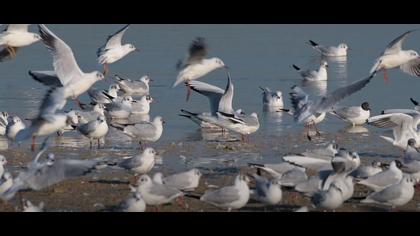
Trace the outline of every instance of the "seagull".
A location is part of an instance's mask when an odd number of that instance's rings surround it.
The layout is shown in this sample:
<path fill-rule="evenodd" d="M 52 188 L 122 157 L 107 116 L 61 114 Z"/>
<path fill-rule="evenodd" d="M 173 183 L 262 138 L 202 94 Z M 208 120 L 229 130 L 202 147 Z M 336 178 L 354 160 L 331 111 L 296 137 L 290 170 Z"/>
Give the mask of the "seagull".
<path fill-rule="evenodd" d="M 172 175 L 164 177 L 162 173 L 158 172 L 153 176 L 153 180 L 158 183 L 173 187 L 181 191 L 185 191 L 190 192 L 194 191 L 198 186 L 201 178 L 202 174 L 199 170 L 194 168 L 188 171 L 179 173 Z"/>
<path fill-rule="evenodd" d="M 109 65 L 121 59 L 130 53 L 134 51 L 140 52 L 134 45 L 128 44 L 122 45 L 122 39 L 127 29 L 129 28 L 130 24 L 128 24 L 120 30 L 114 34 L 109 36 L 107 40 L 106 44 L 99 48 L 97 52 L 98 60 L 99 64 L 104 65 L 104 70 L 103 74 L 106 76 L 109 71 Z"/>
<path fill-rule="evenodd" d="M 114 99 L 111 103 L 107 104 L 105 109 L 110 117 L 114 119 L 128 119 L 132 113 L 133 106 L 133 102 L 134 103 L 138 102 L 134 100 L 131 96 L 125 96 L 121 99 L 123 100 Z"/>
<path fill-rule="evenodd" d="M 139 115 L 145 115 L 149 114 L 150 110 L 150 104 L 155 101 L 154 100 L 150 95 L 147 95 L 142 97 L 134 103 L 132 105 L 132 114 Z"/>
<path fill-rule="evenodd" d="M 95 170 L 100 169 L 106 166 L 107 161 L 100 158 L 87 160 L 67 159 L 56 159 L 54 154 L 50 153 L 47 159 L 43 161 L 40 160 L 42 153 L 46 151 L 44 147 L 34 159 L 32 162 L 30 162 L 25 170 L 20 171 L 19 175 L 14 179 L 12 187 L 0 196 L 4 200 L 9 200 L 14 197 L 15 194 L 21 190 L 30 189 L 38 191 L 65 180 L 86 175 Z"/>
<path fill-rule="evenodd" d="M 332 114 L 346 122 L 350 123 L 353 127 L 358 125 L 362 125 L 365 124 L 367 119 L 369 119 L 371 109 L 368 102 L 365 102 L 358 106 L 342 107 L 338 108 L 334 108 L 334 110 L 329 114 Z"/>
<path fill-rule="evenodd" d="M 378 191 L 374 192 L 361 201 L 361 203 L 371 203 L 390 206 L 393 207 L 402 206 L 406 204 L 413 199 L 415 191 L 413 186 L 414 184 L 414 180 L 407 176 L 403 176 L 401 180 Z"/>
<path fill-rule="evenodd" d="M 117 98 L 118 96 L 118 91 L 120 90 L 120 86 L 117 84 L 111 84 L 108 90 L 104 90 L 100 91 L 92 88 L 88 90 L 88 94 L 91 99 L 93 104 L 108 104 L 112 102 L 112 99 L 109 98 L 109 96 L 112 96 L 112 98 Z M 107 94 L 106 96 L 104 93 L 104 92 Z"/>
<path fill-rule="evenodd" d="M 137 190 L 142 196 L 144 200 L 147 205 L 158 206 L 165 204 L 170 203 L 175 199 L 179 199 L 183 197 L 184 193 L 175 188 L 162 184 L 157 183 L 152 180 L 148 175 L 142 175 L 139 180 Z"/>
<path fill-rule="evenodd" d="M 249 181 L 248 177 L 242 175 L 238 175 L 235 179 L 234 185 L 230 186 L 226 186 L 221 188 L 214 191 L 209 191 L 204 194 L 200 199 L 201 201 L 206 202 L 213 205 L 217 207 L 226 209 L 230 212 L 233 209 L 239 209 L 245 206 L 248 202 L 250 195 L 250 190 L 248 185 Z"/>
<path fill-rule="evenodd" d="M 37 34 L 28 32 L 28 28 L 30 24 L 8 24 L 6 29 L 0 34 L 0 46 L 5 47 L 0 53 L 0 61 L 4 61 L 7 57 L 12 59 L 16 57 L 17 50 L 22 47 L 28 46 L 41 40 L 41 37 Z"/>
<path fill-rule="evenodd" d="M 374 73 L 368 77 L 364 79 L 359 80 L 351 84 L 337 89 L 331 93 L 325 96 L 319 97 L 315 100 L 310 100 L 309 95 L 304 92 L 301 88 L 297 86 L 293 86 L 290 94 L 294 112 L 293 111 L 294 120 L 298 123 L 304 123 L 308 131 L 308 139 L 310 139 L 309 131 L 309 127 L 313 126 L 316 130 L 315 123 L 323 113 L 324 118 L 325 116 L 324 112 L 330 112 L 335 105 L 341 100 L 357 92 L 366 86 L 371 80 L 375 75 Z"/>
<path fill-rule="evenodd" d="M 276 179 L 278 180 L 280 185 L 282 186 L 289 187 L 294 187 L 299 184 L 308 180 L 308 177 L 304 170 L 298 168 L 294 168 L 294 169 L 288 171 L 284 173 L 279 177 Z"/>
<path fill-rule="evenodd" d="M 109 129 L 105 116 L 101 115 L 102 116 L 98 116 L 96 120 L 91 121 L 78 127 L 77 130 L 82 134 L 90 139 L 90 148 L 92 148 L 92 140 L 97 139 L 98 149 L 100 148 L 100 140 L 105 137 L 108 132 Z"/>
<path fill-rule="evenodd" d="M 78 111 L 78 110 L 75 111 L 78 116 L 79 114 L 79 124 L 85 124 L 91 121 L 96 120 L 98 116 L 104 116 L 105 114 L 105 105 L 103 104 L 96 104 L 89 110 L 86 109 L 82 111 Z"/>
<path fill-rule="evenodd" d="M 34 205 L 28 200 L 24 200 L 23 203 L 23 212 L 43 212 L 44 210 L 45 205 L 44 202 L 42 202 L 37 206 L 38 205 Z"/>
<path fill-rule="evenodd" d="M 114 164 L 116 168 L 121 168 L 135 173 L 135 176 L 146 174 L 150 172 L 156 163 L 156 155 L 157 155 L 156 151 L 152 148 L 146 148 L 141 154 L 130 157 L 125 158 L 121 160 L 118 160 L 116 164 Z"/>
<path fill-rule="evenodd" d="M 7 160 L 5 156 L 1 155 L 0 156 L 0 177 L 2 177 L 5 172 L 5 165 L 7 165 Z"/>
<path fill-rule="evenodd" d="M 279 203 L 282 199 L 282 193 L 280 181 L 277 179 L 268 180 L 265 178 L 261 176 L 254 174 L 252 175 L 256 182 L 256 186 L 255 189 L 251 189 L 250 193 L 252 198 L 267 205 L 275 205 Z"/>
<path fill-rule="evenodd" d="M 388 169 L 378 173 L 366 179 L 356 182 L 359 184 L 364 185 L 376 192 L 380 191 L 388 186 L 395 184 L 399 182 L 400 182 L 403 177 L 403 174 L 400 168 L 402 167 L 402 163 L 401 162 L 397 160 L 398 161 L 392 161 Z"/>
<path fill-rule="evenodd" d="M 113 76 L 115 77 L 117 83 L 120 87 L 121 90 L 127 95 L 131 95 L 142 96 L 149 95 L 149 90 L 150 88 L 149 83 L 154 81 L 150 77 L 146 75 L 142 77 L 138 80 L 135 80 L 125 79 L 118 75 Z"/>
<path fill-rule="evenodd" d="M 420 161 L 420 154 L 416 148 L 417 144 L 415 139 L 410 139 L 409 138 L 408 143 L 406 150 L 405 148 L 404 159 L 408 159 Z"/>
<path fill-rule="evenodd" d="M 6 135 L 6 131 L 9 121 L 9 114 L 6 112 L 1 112 L 0 115 L 0 135 L 2 136 Z"/>
<path fill-rule="evenodd" d="M 302 69 L 295 65 L 292 65 L 293 68 L 298 71 L 301 76 L 303 77 L 304 81 L 325 81 L 328 79 L 327 72 L 328 64 L 327 62 L 323 60 L 320 65 L 319 69 L 317 71 L 315 70 L 300 70 Z"/>
<path fill-rule="evenodd" d="M 76 127 L 75 125 L 71 124 L 70 124 L 65 127 L 57 131 L 57 135 L 60 136 L 62 136 L 65 132 L 74 131 Z M 85 121 L 83 119 L 77 111 L 73 110 L 70 111 L 65 114 L 69 117 L 77 117 L 77 124 L 81 124 L 81 121 Z"/>
<path fill-rule="evenodd" d="M 152 123 L 147 121 L 141 122 L 137 124 L 122 125 L 116 124 L 111 123 L 110 125 L 117 129 L 122 131 L 126 135 L 138 141 L 143 150 L 143 144 L 147 142 L 155 142 L 159 140 L 163 132 L 163 125 L 165 122 L 162 117 L 158 116 L 153 119 Z"/>
<path fill-rule="evenodd" d="M 10 189 L 13 184 L 13 180 L 12 176 L 9 172 L 5 172 L 1 177 L 0 182 L 0 195 L 4 194 L 8 189 Z"/>
<path fill-rule="evenodd" d="M 188 58 L 184 61 L 186 62 L 179 61 L 176 66 L 179 72 L 175 82 L 172 87 L 175 87 L 181 83 L 199 79 L 200 78 L 217 69 L 222 68 L 228 69 L 228 68 L 221 59 L 215 57 L 207 59 L 206 57 L 208 52 L 208 48 L 204 38 L 199 37 L 194 40 L 190 46 Z M 191 94 L 191 89 L 187 86 L 188 90 L 187 97 L 187 102 Z"/>
<path fill-rule="evenodd" d="M 309 40 L 309 45 L 310 45 L 315 49 L 320 52 L 323 56 L 330 57 L 343 57 L 347 56 L 347 52 L 349 48 L 347 44 L 343 43 L 342 43 L 337 46 L 326 46 L 320 45 L 317 43 L 311 40 Z"/>
<path fill-rule="evenodd" d="M 305 168 L 294 165 L 287 162 L 280 162 L 282 163 L 268 164 L 264 164 L 248 163 L 248 166 L 255 168 L 259 170 L 262 170 L 266 172 L 273 178 L 280 178 L 286 173 L 290 171 L 296 170 L 304 172 L 307 170 Z"/>
<path fill-rule="evenodd" d="M 341 189 L 334 184 L 331 184 L 328 190 L 324 190 L 316 193 L 312 196 L 311 201 L 313 203 L 316 208 L 328 209 L 329 210 L 334 210 L 340 207 L 344 202 L 342 189 Z"/>
<path fill-rule="evenodd" d="M 388 114 L 380 115 L 371 117 L 367 120 L 367 124 L 377 127 L 382 128 L 392 128 L 393 132 L 393 138 L 388 137 L 384 136 L 380 136 L 381 138 L 399 148 L 406 149 L 408 141 L 411 138 L 415 139 L 417 144 L 420 144 L 420 136 L 417 127 L 420 122 L 420 114 L 413 116 L 401 113 L 392 113 Z"/>
<path fill-rule="evenodd" d="M 104 79 L 104 75 L 97 71 L 86 73 L 82 72 L 77 63 L 72 50 L 67 44 L 48 29 L 44 24 L 39 25 L 39 29 L 43 43 L 51 53 L 53 57 L 53 62 L 54 72 L 50 71 L 35 71 L 37 72 L 29 71 L 32 78 L 50 87 L 62 87 L 64 99 L 73 98 L 80 106 L 80 102 L 77 98 L 84 93 L 96 82 Z"/>
<path fill-rule="evenodd" d="M 32 143 L 31 147 L 34 152 L 35 149 L 35 141 L 36 137 L 41 136 L 47 136 L 60 130 L 64 128 L 69 125 L 77 126 L 78 122 L 78 117 L 72 113 L 56 113 L 57 110 L 63 108 L 66 103 L 63 92 L 64 88 L 53 88 L 48 91 L 44 97 L 40 107 L 38 116 L 34 119 L 32 121 L 31 125 L 19 131 L 16 136 L 16 141 L 20 142 L 29 138 L 32 137 Z"/>
<path fill-rule="evenodd" d="M 19 132 L 20 131 L 26 128 L 26 126 L 24 122 L 18 116 L 14 116 L 11 118 L 11 122 L 9 123 L 8 124 L 6 128 L 6 133 L 5 133 L 8 138 L 12 140 L 15 140 L 16 136 Z"/>
<path fill-rule="evenodd" d="M 402 44 L 409 34 L 416 30 L 409 30 L 395 39 L 391 42 L 390 42 L 385 50 L 376 61 L 370 72 L 371 73 L 375 73 L 384 70 L 384 78 L 387 82 L 388 78 L 386 70 L 399 67 L 403 72 L 411 75 L 412 76 L 420 76 L 420 58 L 417 52 L 413 50 L 402 50 Z"/>
<path fill-rule="evenodd" d="M 146 204 L 143 198 L 140 193 L 136 190 L 136 191 L 131 193 L 129 198 L 125 200 L 120 204 L 119 209 L 120 211 L 125 212 L 145 212 L 146 208 Z"/>
<path fill-rule="evenodd" d="M 264 92 L 262 93 L 263 99 L 263 105 L 265 110 L 270 111 L 274 111 L 280 109 L 282 109 L 284 106 L 283 100 L 282 93 L 281 91 L 274 91 L 276 92 L 271 91 L 271 89 L 267 87 L 264 88 L 262 87 L 259 88 Z"/>
<path fill-rule="evenodd" d="M 382 163 L 377 161 L 373 161 L 370 165 L 360 165 L 356 170 L 351 173 L 351 177 L 352 176 L 359 179 L 366 179 L 383 171 L 382 167 L 383 165 Z"/>

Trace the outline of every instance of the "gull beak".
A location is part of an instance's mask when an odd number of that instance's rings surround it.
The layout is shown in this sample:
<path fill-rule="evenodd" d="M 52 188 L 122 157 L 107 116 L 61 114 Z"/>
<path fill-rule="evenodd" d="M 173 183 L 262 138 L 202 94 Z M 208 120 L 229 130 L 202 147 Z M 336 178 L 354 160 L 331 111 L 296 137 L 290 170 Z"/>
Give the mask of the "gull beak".
<path fill-rule="evenodd" d="M 132 103 L 138 103 L 138 101 L 137 100 L 133 100 Z"/>
<path fill-rule="evenodd" d="M 135 50 L 136 52 L 140 52 L 141 50 L 137 48 Z"/>
<path fill-rule="evenodd" d="M 162 124 L 165 124 L 167 122 L 164 120 L 162 120 Z"/>
<path fill-rule="evenodd" d="M 229 70 L 230 68 L 230 67 L 225 65 L 224 68 L 224 69 Z"/>

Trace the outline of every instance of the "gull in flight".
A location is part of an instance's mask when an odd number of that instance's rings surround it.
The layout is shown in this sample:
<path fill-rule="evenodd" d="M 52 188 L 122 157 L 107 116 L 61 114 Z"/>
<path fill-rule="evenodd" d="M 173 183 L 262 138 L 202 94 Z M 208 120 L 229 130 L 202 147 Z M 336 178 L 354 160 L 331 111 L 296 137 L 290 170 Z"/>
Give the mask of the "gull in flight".
<path fill-rule="evenodd" d="M 77 63 L 72 50 L 67 44 L 52 32 L 44 25 L 38 25 L 42 40 L 46 47 L 51 53 L 53 57 L 53 63 L 54 71 L 29 71 L 29 74 L 37 81 L 51 87 L 59 87 L 63 88 L 62 92 L 65 99 L 71 98 L 77 102 L 80 108 L 81 107 L 80 102 L 77 98 L 82 94 L 89 90 L 92 85 L 98 81 L 104 79 L 104 75 L 97 71 L 86 73 L 82 72 Z"/>
<path fill-rule="evenodd" d="M 215 57 L 207 59 L 208 48 L 205 42 L 204 38 L 199 37 L 194 40 L 191 45 L 189 49 L 189 54 L 185 62 L 179 61 L 176 66 L 179 72 L 173 87 L 175 87 L 181 83 L 199 79 L 200 78 L 217 69 L 222 68 L 228 69 L 228 68 L 221 59 Z M 191 94 L 191 90 L 187 84 L 188 91 L 187 94 L 187 102 Z"/>
<path fill-rule="evenodd" d="M 343 57 L 347 56 L 347 53 L 349 49 L 348 45 L 344 43 L 342 43 L 337 46 L 324 46 L 317 43 L 311 40 L 309 40 L 309 45 L 310 45 L 324 56 L 329 57 Z"/>
<path fill-rule="evenodd" d="M 109 71 L 109 65 L 121 59 L 130 53 L 134 51 L 141 51 L 132 44 L 126 44 L 122 45 L 122 39 L 126 31 L 130 25 L 128 24 L 120 30 L 114 34 L 109 36 L 107 40 L 106 44 L 99 48 L 97 52 L 98 62 L 104 66 L 104 71 L 103 73 L 105 77 Z"/>
<path fill-rule="evenodd" d="M 28 28 L 30 24 L 8 24 L 6 29 L 0 34 L 0 46 L 5 48 L 0 51 L 0 61 L 3 61 L 8 58 L 14 59 L 16 56 L 17 50 L 22 47 L 28 46 L 32 44 L 41 40 L 41 37 L 37 34 L 28 32 Z"/>
<path fill-rule="evenodd" d="M 420 58 L 417 52 L 413 50 L 402 50 L 402 44 L 409 34 L 416 30 L 410 30 L 401 35 L 388 44 L 387 48 L 385 50 L 376 61 L 371 69 L 370 73 L 375 73 L 380 71 L 384 71 L 384 79 L 388 81 L 387 70 L 399 67 L 403 72 L 411 75 L 412 76 L 420 76 Z"/>
<path fill-rule="evenodd" d="M 304 81 L 326 81 L 328 78 L 327 67 L 328 69 L 328 64 L 327 62 L 323 60 L 320 65 L 319 69 L 317 70 L 310 70 L 312 69 L 304 70 L 300 70 L 302 69 L 295 65 L 292 65 L 294 69 L 298 71 L 301 76 L 302 78 L 303 76 Z"/>

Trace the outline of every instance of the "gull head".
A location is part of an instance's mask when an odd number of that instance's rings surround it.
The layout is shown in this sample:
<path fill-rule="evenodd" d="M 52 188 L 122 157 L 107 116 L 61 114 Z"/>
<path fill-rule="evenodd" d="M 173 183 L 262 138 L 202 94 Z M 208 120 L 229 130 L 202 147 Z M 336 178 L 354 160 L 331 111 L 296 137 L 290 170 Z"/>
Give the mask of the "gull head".
<path fill-rule="evenodd" d="M 371 110 L 370 106 L 368 102 L 364 102 L 364 104 L 363 102 L 361 106 L 362 108 L 362 109 L 366 111 L 370 111 Z"/>
<path fill-rule="evenodd" d="M 342 43 L 340 44 L 339 44 L 338 48 L 343 49 L 345 49 L 347 51 L 349 48 L 347 44 L 346 43 Z"/>
<path fill-rule="evenodd" d="M 202 173 L 197 169 L 195 168 L 190 171 L 192 171 L 194 175 L 201 177 L 202 175 Z"/>
<path fill-rule="evenodd" d="M 127 44 L 123 46 L 130 52 L 135 51 L 140 52 L 140 49 L 136 48 L 133 44 Z"/>
<path fill-rule="evenodd" d="M 138 185 L 141 186 L 147 185 L 151 183 L 152 180 L 151 179 L 148 175 L 142 175 L 138 181 Z"/>
<path fill-rule="evenodd" d="M 40 41 L 42 39 L 40 35 L 34 33 L 30 33 L 32 34 L 32 41 L 31 39 L 32 43 L 34 43 Z"/>
<path fill-rule="evenodd" d="M 117 84 L 112 84 L 111 86 L 110 84 L 109 90 L 114 90 L 119 91 L 121 89 L 119 85 Z"/>
<path fill-rule="evenodd" d="M 6 166 L 7 162 L 6 158 L 2 155 L 0 155 L 0 165 L 4 166 L 5 164 Z"/>
<path fill-rule="evenodd" d="M 250 180 L 246 175 L 240 174 L 236 177 L 235 182 L 235 184 L 237 184 L 245 182 L 247 184 L 251 183 L 250 182 Z"/>
<path fill-rule="evenodd" d="M 22 121 L 19 117 L 15 116 L 12 118 L 12 123 L 15 124 L 23 122 Z"/>
<path fill-rule="evenodd" d="M 258 117 L 257 112 L 256 114 L 255 112 L 250 115 L 250 116 L 256 119 L 258 119 Z"/>
<path fill-rule="evenodd" d="M 154 156 L 156 155 L 156 151 L 152 148 L 146 148 L 143 152 L 143 154 Z"/>
<path fill-rule="evenodd" d="M 278 99 L 282 99 L 282 92 L 280 91 L 276 91 L 275 95 L 277 98 Z"/>
<path fill-rule="evenodd" d="M 408 141 L 408 146 L 415 148 L 416 144 L 416 140 L 412 138 L 411 137 Z"/>
<path fill-rule="evenodd" d="M 149 82 L 154 81 L 148 76 L 146 75 L 142 77 L 141 76 L 140 81 L 146 84 L 149 84 Z"/>
<path fill-rule="evenodd" d="M 406 50 L 406 53 L 410 59 L 415 59 L 419 57 L 419 55 L 416 51 L 412 50 L 408 50 L 407 52 Z"/>
<path fill-rule="evenodd" d="M 338 148 L 339 150 L 338 144 L 334 142 L 333 142 L 329 144 L 327 148 L 329 150 L 333 152 L 334 154 L 334 155 L 338 153 Z"/>
<path fill-rule="evenodd" d="M 5 180 L 8 180 L 12 178 L 12 175 L 8 172 L 6 172 L 4 173 L 2 178 Z"/>
<path fill-rule="evenodd" d="M 229 67 L 225 65 L 225 63 L 219 58 L 213 58 L 209 60 L 209 64 L 215 68 L 218 69 L 218 68 L 222 68 L 229 69 Z"/>
<path fill-rule="evenodd" d="M 96 71 L 92 73 L 95 75 L 97 81 L 99 81 L 105 79 L 105 78 L 104 74 L 98 71 Z"/>
<path fill-rule="evenodd" d="M 371 164 L 372 167 L 377 168 L 381 168 L 382 167 L 382 163 L 378 161 L 373 161 Z"/>
<path fill-rule="evenodd" d="M 100 123 L 102 123 L 106 121 L 106 120 L 105 116 L 101 115 L 97 117 L 97 121 Z"/>
<path fill-rule="evenodd" d="M 324 68 L 328 68 L 328 62 L 324 60 L 322 60 L 320 64 L 321 67 Z"/>
<path fill-rule="evenodd" d="M 105 105 L 103 104 L 98 104 L 100 103 L 96 104 L 93 108 L 93 110 L 97 112 L 102 113 L 105 111 Z"/>
<path fill-rule="evenodd" d="M 53 153 L 49 153 L 51 154 L 48 154 L 47 163 L 46 162 L 47 166 L 51 166 L 54 165 L 55 161 L 55 155 Z"/>
<path fill-rule="evenodd" d="M 72 112 L 67 113 L 66 125 L 75 126 L 77 126 L 79 122 L 79 117 L 76 113 L 75 111 L 70 111 Z"/>

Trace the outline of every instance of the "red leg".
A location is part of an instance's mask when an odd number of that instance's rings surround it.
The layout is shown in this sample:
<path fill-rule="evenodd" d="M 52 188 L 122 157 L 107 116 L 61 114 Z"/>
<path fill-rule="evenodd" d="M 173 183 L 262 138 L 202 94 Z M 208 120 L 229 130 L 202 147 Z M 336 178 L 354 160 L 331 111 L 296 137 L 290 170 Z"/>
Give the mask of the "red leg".
<path fill-rule="evenodd" d="M 384 80 L 387 84 L 389 81 L 388 74 L 386 69 L 384 69 Z"/>
<path fill-rule="evenodd" d="M 96 148 L 100 149 L 100 139 L 98 139 L 97 142 L 98 147 Z"/>
<path fill-rule="evenodd" d="M 35 141 L 36 137 L 34 135 L 32 138 L 31 150 L 34 152 L 35 150 L 36 144 L 35 146 Z"/>
<path fill-rule="evenodd" d="M 185 206 L 183 197 L 181 196 L 180 198 L 179 196 L 176 200 L 176 204 L 177 202 L 178 206 L 184 209 L 186 209 Z"/>
<path fill-rule="evenodd" d="M 192 92 L 191 87 L 187 85 L 187 94 L 186 101 L 188 102 L 191 96 Z"/>
<path fill-rule="evenodd" d="M 104 65 L 104 70 L 103 75 L 106 77 L 108 75 L 109 71 L 109 66 L 106 62 Z"/>

